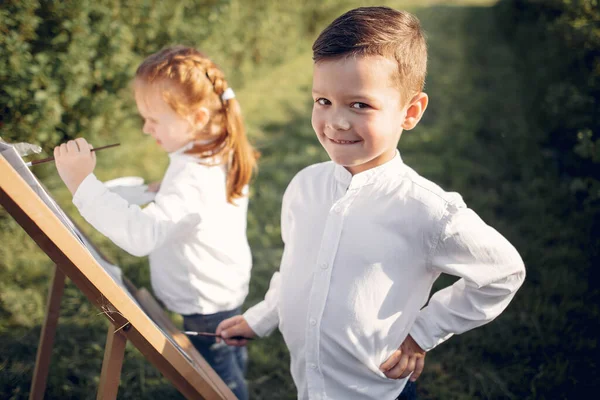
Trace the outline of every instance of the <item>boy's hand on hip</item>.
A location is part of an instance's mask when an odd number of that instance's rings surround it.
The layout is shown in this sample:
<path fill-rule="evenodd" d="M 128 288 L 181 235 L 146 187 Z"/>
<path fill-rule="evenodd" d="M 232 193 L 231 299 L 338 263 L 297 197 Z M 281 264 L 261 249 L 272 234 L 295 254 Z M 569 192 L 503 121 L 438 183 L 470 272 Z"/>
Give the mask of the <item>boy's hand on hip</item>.
<path fill-rule="evenodd" d="M 252 338 L 256 336 L 256 334 L 250 327 L 245 319 L 242 315 L 237 315 L 221 322 L 217 327 L 216 334 L 221 336 L 227 345 L 240 347 L 246 345 L 248 340 L 227 339 L 231 337 L 240 336 L 248 338 Z M 222 339 L 216 338 L 217 344 Z"/>
<path fill-rule="evenodd" d="M 70 191 L 74 195 L 82 181 L 94 170 L 96 163 L 96 157 L 94 152 L 91 152 L 92 146 L 83 138 L 78 138 L 62 144 L 54 149 L 55 162 L 59 175 Z"/>
<path fill-rule="evenodd" d="M 390 379 L 401 379 L 405 378 L 411 374 L 410 381 L 416 381 L 422 373 L 424 366 L 424 360 L 426 353 L 414 340 L 409 334 L 406 339 L 396 351 L 380 366 L 380 370 Z"/>

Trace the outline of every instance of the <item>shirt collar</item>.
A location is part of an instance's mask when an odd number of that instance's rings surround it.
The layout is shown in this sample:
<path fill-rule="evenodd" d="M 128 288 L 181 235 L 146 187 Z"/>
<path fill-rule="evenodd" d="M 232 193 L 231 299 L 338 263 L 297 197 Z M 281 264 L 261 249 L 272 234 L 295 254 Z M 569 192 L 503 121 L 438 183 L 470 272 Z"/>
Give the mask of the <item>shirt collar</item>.
<path fill-rule="evenodd" d="M 184 154 L 186 151 L 192 148 L 195 142 L 193 140 L 177 150 L 173 151 L 168 154 L 170 158 L 176 157 L 176 156 Z"/>
<path fill-rule="evenodd" d="M 334 175 L 337 181 L 351 188 L 358 188 L 370 184 L 375 179 L 391 172 L 400 170 L 399 169 L 404 165 L 402 159 L 398 150 L 396 150 L 395 156 L 389 161 L 383 164 L 360 173 L 353 175 L 344 167 L 338 164 L 334 164 Z"/>
<path fill-rule="evenodd" d="M 182 155 L 193 157 L 197 157 L 195 155 L 191 154 L 186 154 L 185 152 L 193 148 L 196 144 L 200 145 L 204 145 L 210 143 L 216 139 L 205 139 L 203 140 L 194 140 L 187 143 L 187 144 L 180 148 L 172 152 L 168 153 L 169 157 L 171 158 Z"/>

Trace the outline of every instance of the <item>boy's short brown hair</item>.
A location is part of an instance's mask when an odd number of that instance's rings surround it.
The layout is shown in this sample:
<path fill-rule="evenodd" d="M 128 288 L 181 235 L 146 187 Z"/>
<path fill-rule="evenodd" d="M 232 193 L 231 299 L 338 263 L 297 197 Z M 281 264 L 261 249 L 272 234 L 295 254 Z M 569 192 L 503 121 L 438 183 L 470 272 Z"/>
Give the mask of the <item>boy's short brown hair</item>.
<path fill-rule="evenodd" d="M 410 13 L 386 7 L 361 7 L 349 11 L 339 17 L 323 30 L 312 46 L 314 62 L 323 60 L 352 56 L 367 56 L 378 55 L 395 60 L 398 64 L 398 74 L 394 77 L 401 89 L 406 92 L 401 95 L 406 102 L 414 95 L 422 91 L 424 86 L 427 66 L 427 48 L 425 38 L 418 19 Z"/>

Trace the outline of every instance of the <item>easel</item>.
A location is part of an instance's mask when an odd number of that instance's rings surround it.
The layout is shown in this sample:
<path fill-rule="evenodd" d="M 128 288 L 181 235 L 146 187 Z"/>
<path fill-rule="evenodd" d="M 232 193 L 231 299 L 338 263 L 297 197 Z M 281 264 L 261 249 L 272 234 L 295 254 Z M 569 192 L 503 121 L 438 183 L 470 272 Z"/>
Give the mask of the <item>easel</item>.
<path fill-rule="evenodd" d="M 64 289 L 66 277 L 59 268 L 55 268 L 53 276 L 50 284 L 47 308 L 36 357 L 36 362 L 31 387 L 29 400 L 38 400 L 43 399 L 44 392 L 46 387 L 47 377 L 50 364 L 51 354 L 58 322 L 60 307 L 60 303 Z M 5 206 L 3 200 L 1 205 Z"/>
<path fill-rule="evenodd" d="M 66 277 L 59 267 L 55 267 L 49 291 L 46 313 L 38 347 L 35 366 L 29 398 L 31 400 L 39 400 L 43 399 L 46 386 L 52 351 L 60 310 L 60 303 L 64 290 Z M 127 337 L 115 324 L 110 323 L 108 329 L 104 356 L 97 399 L 116 399 Z M 122 329 L 128 330 L 127 322 Z"/>
<path fill-rule="evenodd" d="M 97 399 L 116 399 L 125 346 L 128 339 L 187 399 L 236 399 L 231 391 L 193 347 L 187 337 L 179 332 L 145 289 L 138 290 L 128 281 L 124 280 L 125 289 L 113 280 L 96 260 L 47 206 L 4 157 L 0 156 L 0 203 L 56 265 L 49 292 L 46 316 L 40 340 L 29 399 L 42 399 L 45 390 L 51 354 L 66 277 L 70 278 L 94 305 L 103 311 L 110 321 Z M 133 294 L 137 303 L 125 291 Z"/>

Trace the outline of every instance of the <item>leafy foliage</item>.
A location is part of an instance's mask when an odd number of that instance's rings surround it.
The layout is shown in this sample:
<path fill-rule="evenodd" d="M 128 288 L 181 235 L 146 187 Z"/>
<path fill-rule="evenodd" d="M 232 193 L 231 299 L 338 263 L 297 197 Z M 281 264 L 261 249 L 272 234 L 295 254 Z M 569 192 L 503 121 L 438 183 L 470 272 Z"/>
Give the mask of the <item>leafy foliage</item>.
<path fill-rule="evenodd" d="M 339 6 L 339 1 L 324 3 L 313 0 L 303 2 L 247 1 L 237 0 L 179 1 L 175 4 L 146 0 L 61 1 L 9 0 L 0 4 L 0 81 L 1 137 L 8 141 L 16 140 L 39 143 L 47 150 L 68 139 L 84 134 L 90 140 L 100 143 L 110 143 L 119 128 L 134 112 L 128 85 L 140 60 L 165 46 L 179 43 L 197 47 L 209 54 L 227 72 L 231 73 L 231 84 L 236 88 L 249 79 L 260 65 L 275 65 L 296 53 L 304 39 L 314 34 L 315 26 L 332 10 Z"/>
<path fill-rule="evenodd" d="M 523 82 L 527 85 L 526 95 L 528 102 L 529 118 L 534 124 L 547 157 L 553 159 L 566 179 L 570 181 L 572 191 L 580 198 L 591 213 L 600 210 L 600 121 L 598 117 L 600 112 L 600 6 L 598 0 L 550 0 L 542 2 L 531 0 L 509 0 L 502 4 L 505 31 L 522 60 L 521 69 Z"/>

